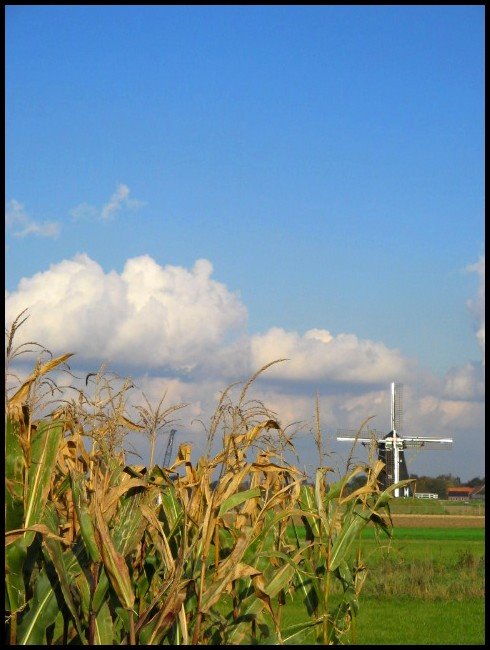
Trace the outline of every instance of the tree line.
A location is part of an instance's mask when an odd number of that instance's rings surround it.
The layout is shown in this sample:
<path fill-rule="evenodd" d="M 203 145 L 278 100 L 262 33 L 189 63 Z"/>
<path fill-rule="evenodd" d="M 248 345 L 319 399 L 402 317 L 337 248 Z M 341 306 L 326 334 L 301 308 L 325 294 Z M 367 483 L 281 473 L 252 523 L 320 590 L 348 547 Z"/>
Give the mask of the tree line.
<path fill-rule="evenodd" d="M 416 479 L 415 488 L 415 492 L 424 492 L 437 493 L 439 498 L 443 499 L 447 498 L 447 491 L 449 487 L 469 487 L 478 488 L 485 485 L 485 478 L 475 477 L 464 483 L 461 481 L 460 477 L 449 474 L 441 474 L 436 477 L 424 476 L 419 476 L 416 474 L 410 474 L 410 478 Z"/>
<path fill-rule="evenodd" d="M 485 477 L 475 477 L 464 483 L 461 481 L 460 477 L 449 474 L 442 474 L 435 477 L 425 476 L 420 476 L 414 473 L 410 474 L 410 479 L 415 479 L 414 491 L 426 493 L 436 493 L 440 499 L 447 499 L 447 491 L 449 487 L 463 487 L 483 488 L 479 491 L 484 494 Z M 362 486 L 362 477 L 358 476 L 349 482 L 349 491 L 352 492 Z"/>

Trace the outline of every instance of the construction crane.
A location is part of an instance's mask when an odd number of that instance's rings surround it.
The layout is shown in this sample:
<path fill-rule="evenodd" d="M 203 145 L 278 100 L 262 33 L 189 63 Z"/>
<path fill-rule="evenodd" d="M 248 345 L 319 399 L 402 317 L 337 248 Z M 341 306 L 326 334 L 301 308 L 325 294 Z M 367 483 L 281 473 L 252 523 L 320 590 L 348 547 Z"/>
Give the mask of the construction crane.
<path fill-rule="evenodd" d="M 170 432 L 168 440 L 164 458 L 163 465 L 165 467 L 167 467 L 170 461 L 172 453 L 174 437 L 177 430 L 173 429 Z"/>

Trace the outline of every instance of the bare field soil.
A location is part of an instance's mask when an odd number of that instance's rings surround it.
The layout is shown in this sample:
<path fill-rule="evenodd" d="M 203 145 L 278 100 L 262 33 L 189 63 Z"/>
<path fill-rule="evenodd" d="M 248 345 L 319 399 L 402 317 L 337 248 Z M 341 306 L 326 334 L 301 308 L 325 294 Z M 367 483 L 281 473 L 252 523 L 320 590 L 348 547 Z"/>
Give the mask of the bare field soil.
<path fill-rule="evenodd" d="M 420 527 L 421 528 L 434 528 L 438 527 L 447 528 L 483 528 L 485 525 L 485 516 L 466 515 L 426 514 L 422 515 L 412 514 L 392 514 L 393 523 L 395 527 L 404 528 Z"/>

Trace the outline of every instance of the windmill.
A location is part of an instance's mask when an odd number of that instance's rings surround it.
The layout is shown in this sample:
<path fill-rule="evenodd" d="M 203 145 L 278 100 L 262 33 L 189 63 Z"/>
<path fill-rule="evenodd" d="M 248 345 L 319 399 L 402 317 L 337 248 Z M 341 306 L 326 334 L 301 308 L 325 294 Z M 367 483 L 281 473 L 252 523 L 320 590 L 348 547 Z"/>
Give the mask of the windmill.
<path fill-rule="evenodd" d="M 349 430 L 338 430 L 337 440 L 353 442 L 357 439 L 363 446 L 376 445 L 379 459 L 384 463 L 384 469 L 380 472 L 379 479 L 382 489 L 409 478 L 405 456 L 405 449 L 451 449 L 453 438 L 401 436 L 403 414 L 402 393 L 403 386 L 399 383 L 391 382 L 391 429 L 389 433 L 383 436 L 374 429 L 371 436 L 361 435 L 356 435 L 357 431 Z M 406 496 L 411 496 L 411 490 L 409 486 L 395 489 L 394 497 Z"/>

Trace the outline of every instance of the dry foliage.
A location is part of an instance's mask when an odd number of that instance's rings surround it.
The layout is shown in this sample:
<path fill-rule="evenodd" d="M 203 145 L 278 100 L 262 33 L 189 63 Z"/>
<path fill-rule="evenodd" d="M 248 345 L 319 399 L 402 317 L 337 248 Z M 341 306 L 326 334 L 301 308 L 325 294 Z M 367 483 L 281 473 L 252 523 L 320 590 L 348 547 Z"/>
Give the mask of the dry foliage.
<path fill-rule="evenodd" d="M 164 406 L 165 394 L 154 408 L 147 399 L 138 409 L 139 422 L 129 419 L 126 408 L 131 381 L 108 375 L 104 369 L 86 376 L 86 390 L 77 389 L 75 397 L 67 398 L 47 375 L 68 360 L 70 353 L 45 361 L 46 350 L 34 344 L 14 348 L 15 331 L 25 319 L 22 313 L 7 332 L 7 382 L 14 378 L 9 368 L 19 355 L 38 347 L 42 354 L 29 377 L 7 393 L 6 412 L 6 578 L 8 641 L 12 644 L 210 644 L 301 643 L 312 633 L 316 643 L 341 643 L 347 639 L 367 570 L 359 553 L 352 553 L 364 526 L 372 524 L 389 533 L 389 521 L 379 513 L 387 508 L 393 487 L 381 494 L 378 488 L 379 462 L 352 468 L 336 483 L 327 482 L 328 468 L 321 462 L 312 486 L 303 474 L 284 460 L 284 450 L 294 449 L 293 436 L 281 428 L 277 416 L 258 400 L 248 399 L 248 390 L 256 378 L 272 364 L 263 367 L 243 385 L 236 404 L 232 398 L 233 385 L 224 390 L 208 427 L 206 453 L 193 464 L 190 444 L 181 444 L 170 468 L 153 465 L 156 438 L 183 404 Z M 135 429 L 150 438 L 150 466 L 127 465 L 124 447 L 125 435 Z M 285 602 L 299 591 L 310 617 L 309 624 L 292 625 L 282 619 Z M 36 408 L 50 402 L 41 396 L 48 385 L 50 397 L 59 396 L 49 417 L 35 418 Z M 356 475 L 366 475 L 366 484 L 348 496 L 346 484 Z M 317 437 L 321 461 L 324 457 L 317 400 Z M 217 436 L 221 436 L 221 449 L 213 456 L 211 452 Z M 331 593 L 342 594 L 333 605 Z"/>

